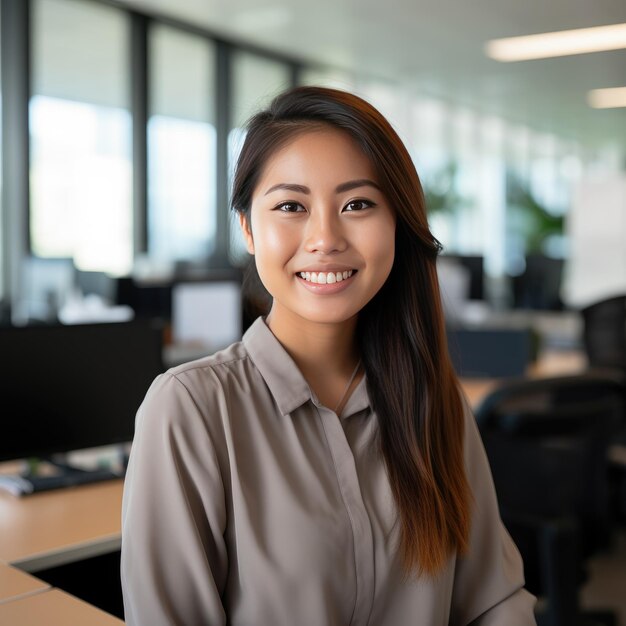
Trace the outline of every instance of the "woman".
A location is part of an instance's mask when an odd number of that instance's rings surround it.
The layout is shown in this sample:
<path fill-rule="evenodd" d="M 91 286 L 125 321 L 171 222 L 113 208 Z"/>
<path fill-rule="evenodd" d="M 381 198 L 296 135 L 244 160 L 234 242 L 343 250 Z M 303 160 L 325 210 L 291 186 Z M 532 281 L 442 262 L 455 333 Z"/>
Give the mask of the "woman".
<path fill-rule="evenodd" d="M 429 231 L 419 179 L 407 151 L 387 121 L 370 104 L 344 91 L 302 86 L 279 95 L 268 109 L 251 118 L 234 179 L 233 204 L 261 280 L 271 297 L 271 309 L 252 324 L 241 341 L 212 356 L 174 368 L 155 380 L 140 409 L 125 487 L 123 510 L 122 579 L 128 625 L 219 624 L 273 626 L 502 624 L 508 626 L 533 625 L 533 597 L 524 590 L 521 558 L 501 523 L 488 465 L 473 419 L 464 402 L 448 356 L 435 265 L 440 246 Z"/>

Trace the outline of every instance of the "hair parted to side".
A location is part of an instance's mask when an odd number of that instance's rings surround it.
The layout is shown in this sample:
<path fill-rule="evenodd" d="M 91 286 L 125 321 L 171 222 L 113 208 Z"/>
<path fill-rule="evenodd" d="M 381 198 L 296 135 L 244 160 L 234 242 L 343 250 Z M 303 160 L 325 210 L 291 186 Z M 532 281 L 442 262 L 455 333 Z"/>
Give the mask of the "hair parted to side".
<path fill-rule="evenodd" d="M 302 86 L 280 93 L 267 108 L 250 119 L 234 177 L 232 204 L 234 210 L 248 218 L 253 193 L 268 159 L 295 135 L 323 125 L 343 130 L 353 138 L 373 165 L 383 192 L 396 214 L 395 258 L 390 275 L 381 289 L 359 314 L 357 336 L 371 400 L 379 421 L 379 442 L 399 516 L 400 528 L 400 549 L 406 573 L 434 575 L 441 571 L 454 552 L 464 553 L 468 548 L 471 514 L 471 496 L 464 465 L 464 411 L 457 378 L 448 355 L 445 327 L 436 269 L 436 258 L 442 248 L 429 229 L 420 181 L 408 151 L 388 121 L 371 105 L 356 95 L 336 89 Z"/>

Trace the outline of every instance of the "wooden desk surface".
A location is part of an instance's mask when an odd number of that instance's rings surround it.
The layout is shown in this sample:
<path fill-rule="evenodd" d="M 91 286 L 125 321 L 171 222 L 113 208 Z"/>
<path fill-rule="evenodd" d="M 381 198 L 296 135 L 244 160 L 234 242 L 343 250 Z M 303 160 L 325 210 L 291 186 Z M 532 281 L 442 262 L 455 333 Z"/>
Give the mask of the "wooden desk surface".
<path fill-rule="evenodd" d="M 21 569 L 30 572 L 114 551 L 120 548 L 121 524 L 122 479 L 39 493 L 20 497 L 0 491 L 0 560 L 16 565 Z"/>
<path fill-rule="evenodd" d="M 539 355 L 537 362 L 531 365 L 527 375 L 534 378 L 578 373 L 584 371 L 588 364 L 586 356 L 579 351 L 573 350 L 562 351 L 548 350 Z M 482 400 L 489 393 L 497 388 L 501 381 L 497 378 L 489 379 L 479 379 L 461 378 L 461 386 L 471 406 L 476 408 Z"/>
<path fill-rule="evenodd" d="M 584 371 L 588 366 L 588 361 L 586 355 L 582 352 L 578 350 L 560 350 L 548 349 L 540 353 L 537 360 L 529 369 L 529 376 L 535 377 L 570 374 L 578 373 Z"/>
<path fill-rule="evenodd" d="M 58 589 L 53 589 L 0 604 L 0 624 L 26 626 L 123 626 L 123 621 L 101 610 Z"/>
<path fill-rule="evenodd" d="M 30 575 L 12 567 L 8 564 L 0 563 L 0 604 L 20 597 L 49 589 L 50 585 Z"/>

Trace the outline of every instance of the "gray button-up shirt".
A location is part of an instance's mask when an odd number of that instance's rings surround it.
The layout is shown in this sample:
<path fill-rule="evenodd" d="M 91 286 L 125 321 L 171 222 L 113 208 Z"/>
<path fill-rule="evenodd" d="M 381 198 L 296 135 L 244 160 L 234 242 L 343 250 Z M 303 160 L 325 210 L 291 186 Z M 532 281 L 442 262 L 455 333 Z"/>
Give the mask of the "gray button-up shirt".
<path fill-rule="evenodd" d="M 319 402 L 291 358 L 260 317 L 239 342 L 214 355 L 172 369 L 155 379 L 139 410 L 124 491 L 121 570 L 126 622 L 130 626 L 190 625 L 277 626 L 436 626 L 469 624 L 519 626 L 533 625 L 534 598 L 523 589 L 522 563 L 518 551 L 502 525 L 488 463 L 471 413 L 467 410 L 465 444 L 466 466 L 474 499 L 470 554 L 452 557 L 440 576 L 404 579 L 398 547 L 399 524 L 382 457 L 373 443 L 378 419 L 370 406 L 365 377 L 358 383 L 340 417 Z"/>

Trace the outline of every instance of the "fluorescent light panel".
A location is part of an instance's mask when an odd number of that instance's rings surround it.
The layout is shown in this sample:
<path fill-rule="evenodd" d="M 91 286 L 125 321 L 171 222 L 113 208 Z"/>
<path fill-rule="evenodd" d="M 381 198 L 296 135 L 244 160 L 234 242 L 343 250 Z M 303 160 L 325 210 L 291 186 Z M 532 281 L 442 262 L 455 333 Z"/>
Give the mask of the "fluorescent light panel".
<path fill-rule="evenodd" d="M 485 51 L 488 56 L 498 61 L 507 62 L 546 58 L 626 48 L 626 24 L 614 24 L 603 26 L 586 28 L 493 40 L 486 43 Z"/>
<path fill-rule="evenodd" d="M 626 87 L 621 87 L 617 88 L 608 88 L 591 90 L 588 95 L 588 102 L 591 107 L 596 108 L 609 108 L 626 107 Z"/>

